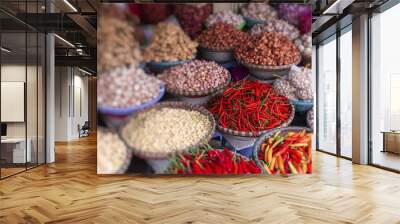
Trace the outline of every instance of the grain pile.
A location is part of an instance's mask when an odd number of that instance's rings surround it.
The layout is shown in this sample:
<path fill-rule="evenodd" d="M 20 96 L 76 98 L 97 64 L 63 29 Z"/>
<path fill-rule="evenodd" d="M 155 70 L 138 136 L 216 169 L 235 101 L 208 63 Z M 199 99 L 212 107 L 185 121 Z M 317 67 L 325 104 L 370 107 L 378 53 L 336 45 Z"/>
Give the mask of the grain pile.
<path fill-rule="evenodd" d="M 172 153 L 177 150 L 182 150 L 198 143 L 207 136 L 208 132 L 212 129 L 212 124 L 206 115 L 194 110 L 190 111 L 185 109 L 164 107 L 162 108 L 155 108 L 142 112 L 132 119 L 122 131 L 122 135 L 128 145 L 137 150 L 148 152 Z"/>

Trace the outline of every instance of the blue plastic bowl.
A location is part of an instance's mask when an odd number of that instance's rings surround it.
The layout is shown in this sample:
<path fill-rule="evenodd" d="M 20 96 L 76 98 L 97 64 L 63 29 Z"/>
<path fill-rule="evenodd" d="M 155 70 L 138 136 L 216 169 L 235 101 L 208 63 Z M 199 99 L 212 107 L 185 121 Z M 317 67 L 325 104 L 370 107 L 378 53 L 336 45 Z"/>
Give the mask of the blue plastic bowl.
<path fill-rule="evenodd" d="M 244 18 L 246 22 L 247 27 L 251 28 L 253 26 L 257 24 L 264 23 L 268 22 L 266 21 L 253 19 L 248 17 L 244 17 Z"/>
<path fill-rule="evenodd" d="M 115 108 L 98 106 L 98 111 L 103 114 L 107 115 L 122 116 L 126 116 L 131 114 L 135 112 L 149 107 L 153 105 L 159 101 L 164 95 L 165 91 L 165 87 L 166 86 L 162 85 L 160 87 L 160 93 L 158 96 L 151 100 L 145 103 L 133 107 L 123 108 Z"/>
<path fill-rule="evenodd" d="M 149 69 L 153 72 L 157 73 L 161 73 L 164 70 L 177 65 L 182 64 L 188 61 L 172 61 L 170 62 L 148 62 L 147 65 Z"/>
<path fill-rule="evenodd" d="M 295 107 L 295 111 L 298 113 L 304 113 L 313 108 L 314 103 L 313 100 L 290 100 L 290 101 Z"/>

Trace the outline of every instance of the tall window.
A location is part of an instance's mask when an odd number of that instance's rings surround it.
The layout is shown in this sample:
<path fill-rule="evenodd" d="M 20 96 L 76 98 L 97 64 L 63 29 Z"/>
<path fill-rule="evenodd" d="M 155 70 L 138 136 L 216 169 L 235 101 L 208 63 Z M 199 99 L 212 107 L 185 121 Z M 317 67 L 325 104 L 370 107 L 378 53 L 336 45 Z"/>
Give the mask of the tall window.
<path fill-rule="evenodd" d="M 318 113 L 318 149 L 324 151 L 332 153 L 336 153 L 336 136 L 336 67 L 336 39 L 334 36 L 331 41 L 326 43 L 319 46 L 318 51 Z"/>
<path fill-rule="evenodd" d="M 393 169 L 400 170 L 400 134 L 394 131 L 400 131 L 400 62 L 398 52 L 400 52 L 400 45 L 398 40 L 400 39 L 400 33 L 397 28 L 400 20 L 400 4 L 399 4 L 379 14 L 374 15 L 371 20 L 372 32 L 372 45 L 371 64 L 372 68 L 371 79 L 371 109 L 370 113 L 371 117 L 372 157 L 372 163 L 378 165 Z"/>
<path fill-rule="evenodd" d="M 352 32 L 351 26 L 344 29 L 340 37 L 340 135 L 341 143 L 340 151 L 342 156 L 350 158 L 352 157 Z"/>

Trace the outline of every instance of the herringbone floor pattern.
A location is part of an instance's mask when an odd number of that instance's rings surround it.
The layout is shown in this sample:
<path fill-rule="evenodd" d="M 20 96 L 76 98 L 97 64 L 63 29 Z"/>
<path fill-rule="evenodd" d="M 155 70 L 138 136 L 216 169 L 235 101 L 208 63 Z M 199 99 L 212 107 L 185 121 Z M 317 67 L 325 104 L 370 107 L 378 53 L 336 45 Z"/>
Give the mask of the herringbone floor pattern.
<path fill-rule="evenodd" d="M 221 224 L 230 223 L 370 223 L 377 224 L 400 223 L 400 175 L 366 166 L 353 165 L 348 161 L 320 153 L 315 154 L 314 174 L 309 176 L 277 177 L 211 177 L 206 178 L 196 177 L 143 177 L 121 176 L 96 176 L 96 140 L 92 137 L 74 143 L 57 145 L 57 162 L 51 165 L 43 166 L 19 175 L 0 181 L 0 223 L 111 223 L 217 223 Z"/>

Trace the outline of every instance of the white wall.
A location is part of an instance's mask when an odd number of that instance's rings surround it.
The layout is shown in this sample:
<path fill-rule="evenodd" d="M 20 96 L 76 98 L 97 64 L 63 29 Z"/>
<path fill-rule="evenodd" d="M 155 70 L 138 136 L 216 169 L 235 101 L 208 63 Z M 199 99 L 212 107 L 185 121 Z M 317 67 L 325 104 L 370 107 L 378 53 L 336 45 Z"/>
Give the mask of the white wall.
<path fill-rule="evenodd" d="M 69 67 L 56 67 L 56 76 L 55 107 L 55 141 L 70 141 L 79 138 L 78 125 L 83 125 L 85 121 L 88 121 L 88 77 L 84 76 L 84 74 L 75 68 Z"/>

